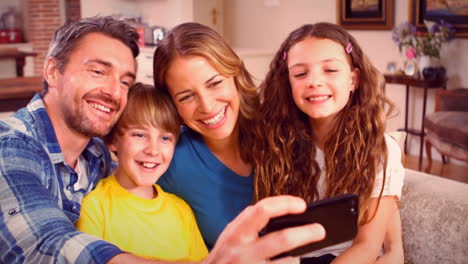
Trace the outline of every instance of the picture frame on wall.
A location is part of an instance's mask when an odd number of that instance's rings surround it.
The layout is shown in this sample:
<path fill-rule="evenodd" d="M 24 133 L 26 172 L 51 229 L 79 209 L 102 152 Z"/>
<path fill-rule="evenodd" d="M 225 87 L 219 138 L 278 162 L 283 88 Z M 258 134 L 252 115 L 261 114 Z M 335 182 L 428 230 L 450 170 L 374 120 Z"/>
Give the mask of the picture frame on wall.
<path fill-rule="evenodd" d="M 387 30 L 392 29 L 394 22 L 394 0 L 337 0 L 337 24 L 347 29 L 376 30 Z"/>
<path fill-rule="evenodd" d="M 468 38 L 468 0 L 448 1 L 426 0 L 409 0 L 409 21 L 415 25 L 418 31 L 427 32 L 426 26 L 424 24 L 424 20 L 437 21 L 443 20 L 453 25 L 456 30 L 456 37 Z"/>

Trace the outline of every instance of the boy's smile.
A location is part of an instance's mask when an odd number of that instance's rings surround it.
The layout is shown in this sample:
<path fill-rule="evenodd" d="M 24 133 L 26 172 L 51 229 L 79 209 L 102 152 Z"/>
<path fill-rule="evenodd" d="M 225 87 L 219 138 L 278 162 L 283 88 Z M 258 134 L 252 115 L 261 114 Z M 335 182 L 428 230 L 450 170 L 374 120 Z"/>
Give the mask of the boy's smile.
<path fill-rule="evenodd" d="M 173 134 L 152 126 L 150 127 L 140 127 L 120 128 L 116 133 L 112 143 L 109 148 L 117 153 L 119 165 L 117 170 L 115 176 L 120 185 L 135 195 L 142 197 L 149 192 L 148 190 L 152 191 L 154 185 L 159 178 L 167 169 L 171 161 L 174 151 L 176 138 Z M 151 199 L 155 197 L 144 197 Z"/>

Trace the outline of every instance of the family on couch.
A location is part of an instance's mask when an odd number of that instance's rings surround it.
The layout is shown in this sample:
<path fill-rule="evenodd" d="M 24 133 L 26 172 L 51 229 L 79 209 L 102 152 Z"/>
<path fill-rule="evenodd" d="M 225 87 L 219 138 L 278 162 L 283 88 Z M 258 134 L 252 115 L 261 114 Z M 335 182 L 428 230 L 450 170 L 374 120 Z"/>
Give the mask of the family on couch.
<path fill-rule="evenodd" d="M 400 220 L 397 204 L 401 194 L 404 173 L 398 144 L 385 134 L 385 117 L 384 106 L 391 103 L 384 97 L 380 75 L 364 54 L 354 38 L 338 26 L 326 22 L 302 26 L 291 33 L 276 54 L 266 78 L 258 92 L 242 62 L 221 37 L 208 27 L 193 23 L 185 23 L 174 28 L 156 49 L 154 58 L 155 88 L 169 95 L 184 125 L 170 166 L 159 182 L 160 186 L 149 183 L 155 197 L 164 190 L 179 196 L 192 207 L 203 238 L 210 251 L 202 263 L 296 263 L 299 259 L 291 257 L 269 260 L 274 256 L 302 245 L 323 239 L 326 231 L 318 224 L 289 228 L 259 238 L 258 233 L 271 218 L 285 214 L 304 212 L 307 202 L 351 192 L 360 196 L 360 223 L 357 235 L 352 244 L 340 245 L 303 258 L 302 263 L 341 263 L 403 263 L 403 255 Z M 0 123 L 1 224 L 1 262 L 49 262 L 122 263 L 132 261 L 136 263 L 162 263 L 125 252 L 117 246 L 76 230 L 73 224 L 79 219 L 82 197 L 91 192 L 101 179 L 112 172 L 111 155 L 99 137 L 106 134 L 119 119 L 127 103 L 127 95 L 135 82 L 138 35 L 132 28 L 109 17 L 93 17 L 63 26 L 56 31 L 44 67 L 44 87 L 41 95 L 36 95 L 27 106 Z M 149 170 L 156 165 L 144 162 L 135 162 Z M 379 257 L 383 245 L 384 254 Z"/>

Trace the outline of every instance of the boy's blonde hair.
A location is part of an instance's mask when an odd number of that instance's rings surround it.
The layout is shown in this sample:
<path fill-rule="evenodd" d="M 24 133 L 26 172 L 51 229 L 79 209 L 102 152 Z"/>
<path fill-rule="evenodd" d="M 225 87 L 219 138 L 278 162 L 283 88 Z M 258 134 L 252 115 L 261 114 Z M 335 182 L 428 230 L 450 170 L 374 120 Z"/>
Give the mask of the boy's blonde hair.
<path fill-rule="evenodd" d="M 180 132 L 180 127 L 181 123 L 176 110 L 169 95 L 164 91 L 160 89 L 155 89 L 154 86 L 140 83 L 136 83 L 129 91 L 127 104 L 119 120 L 108 134 L 104 137 L 104 141 L 108 144 L 112 143 L 116 133 L 122 134 L 123 130 L 135 126 L 149 127 L 150 126 L 160 128 L 175 135 L 176 140 L 178 139 Z"/>

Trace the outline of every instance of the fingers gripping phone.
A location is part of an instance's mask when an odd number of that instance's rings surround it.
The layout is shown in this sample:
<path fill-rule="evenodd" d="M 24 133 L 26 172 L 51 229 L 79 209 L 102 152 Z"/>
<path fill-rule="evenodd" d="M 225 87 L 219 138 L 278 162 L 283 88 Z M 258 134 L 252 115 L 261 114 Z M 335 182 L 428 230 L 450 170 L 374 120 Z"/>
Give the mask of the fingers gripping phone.
<path fill-rule="evenodd" d="M 290 227 L 299 226 L 312 223 L 319 223 L 326 229 L 326 236 L 324 240 L 303 246 L 282 254 L 274 258 L 289 256 L 299 256 L 312 251 L 354 239 L 357 232 L 358 226 L 358 217 L 359 213 L 358 206 L 358 197 L 353 194 L 343 194 L 335 197 L 314 202 L 308 205 L 307 209 L 303 214 L 287 215 L 271 219 L 265 228 L 260 232 L 260 236 L 279 230 Z"/>

